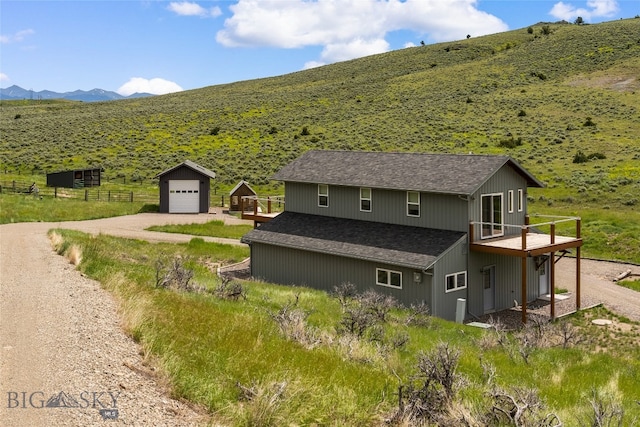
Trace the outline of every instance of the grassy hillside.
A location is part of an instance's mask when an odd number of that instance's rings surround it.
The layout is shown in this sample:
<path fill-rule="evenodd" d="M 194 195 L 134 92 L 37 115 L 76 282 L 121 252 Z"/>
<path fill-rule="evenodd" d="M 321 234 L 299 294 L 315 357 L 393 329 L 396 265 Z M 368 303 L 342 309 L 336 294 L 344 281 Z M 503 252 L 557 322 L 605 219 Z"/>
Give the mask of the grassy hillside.
<path fill-rule="evenodd" d="M 547 24 L 468 40 L 409 48 L 277 77 L 217 86 L 152 98 L 99 103 L 14 101 L 1 103 L 0 170 L 25 174 L 102 164 L 108 178 L 125 175 L 128 179 L 153 178 L 157 173 L 188 158 L 214 170 L 219 175 L 221 188 L 230 187 L 243 177 L 257 187 L 278 186 L 268 180 L 276 170 L 309 148 L 510 154 L 549 186 L 531 193 L 533 212 L 566 205 L 571 210 L 587 207 L 634 213 L 640 200 L 640 18 L 591 25 Z"/>

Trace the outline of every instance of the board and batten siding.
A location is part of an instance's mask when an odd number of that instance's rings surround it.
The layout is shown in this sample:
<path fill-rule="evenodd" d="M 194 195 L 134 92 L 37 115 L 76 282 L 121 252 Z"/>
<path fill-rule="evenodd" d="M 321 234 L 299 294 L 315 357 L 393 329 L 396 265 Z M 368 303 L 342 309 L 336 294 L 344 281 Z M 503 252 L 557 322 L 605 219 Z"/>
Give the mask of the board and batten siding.
<path fill-rule="evenodd" d="M 161 176 L 159 181 L 160 195 L 160 201 L 159 212 L 169 212 L 169 180 L 200 180 L 200 185 L 199 192 L 200 196 L 199 207 L 199 212 L 204 213 L 208 212 L 210 204 L 210 178 L 187 167 L 183 166 L 167 173 Z"/>
<path fill-rule="evenodd" d="M 467 287 L 468 289 L 468 274 L 467 255 L 468 247 L 466 237 L 461 239 L 441 256 L 433 267 L 432 284 L 432 302 L 431 313 L 435 316 L 450 320 L 455 321 L 457 301 L 460 298 L 467 299 L 467 289 L 462 289 L 446 292 L 446 275 L 467 271 Z"/>
<path fill-rule="evenodd" d="M 449 195 L 426 193 L 421 193 L 420 217 L 412 217 L 407 215 L 407 191 L 402 191 L 371 188 L 371 212 L 364 212 L 360 210 L 360 187 L 335 186 L 329 185 L 328 207 L 318 207 L 318 184 L 287 182 L 285 186 L 286 210 L 293 212 L 394 224 L 467 232 L 468 228 L 469 201 L 455 195 Z"/>
<path fill-rule="evenodd" d="M 505 310 L 514 307 L 515 303 L 521 305 L 522 301 L 521 296 L 521 257 L 474 252 L 469 258 L 468 286 L 469 302 L 468 311 L 475 316 L 483 316 L 484 312 L 483 270 L 488 267 L 495 266 L 495 311 Z M 527 258 L 527 302 L 535 301 L 539 296 L 539 273 L 536 267 L 534 258 Z"/>
<path fill-rule="evenodd" d="M 525 217 L 527 210 L 527 181 L 513 169 L 506 165 L 499 170 L 473 194 L 470 212 L 471 221 L 478 223 L 481 221 L 482 203 L 482 195 L 502 193 L 504 219 L 503 224 L 512 225 L 523 225 L 525 221 Z M 514 195 L 514 206 L 513 213 L 508 213 L 508 204 L 509 190 L 512 190 Z M 521 233 L 521 229 L 516 227 L 504 227 L 505 235 L 516 234 Z M 523 203 L 522 210 L 518 212 L 518 190 L 522 190 L 523 194 Z M 481 226 L 477 224 L 474 231 L 474 240 L 480 240 L 481 236 Z"/>
<path fill-rule="evenodd" d="M 423 302 L 431 308 L 431 277 L 419 270 L 362 260 L 263 244 L 254 242 L 251 246 L 251 273 L 253 277 L 272 283 L 303 286 L 309 287 L 333 293 L 335 287 L 348 282 L 356 286 L 359 293 L 372 289 L 379 293 L 392 296 L 400 303 L 407 306 L 418 303 Z M 376 285 L 376 268 L 382 268 L 402 273 L 402 289 Z M 419 278 L 419 283 L 413 280 Z"/>

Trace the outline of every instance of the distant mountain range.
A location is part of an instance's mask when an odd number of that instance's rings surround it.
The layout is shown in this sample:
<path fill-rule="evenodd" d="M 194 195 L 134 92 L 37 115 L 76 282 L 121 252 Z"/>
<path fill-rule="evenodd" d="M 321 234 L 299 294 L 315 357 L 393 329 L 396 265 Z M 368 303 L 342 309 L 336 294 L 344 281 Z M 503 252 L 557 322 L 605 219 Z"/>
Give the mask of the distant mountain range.
<path fill-rule="evenodd" d="M 35 100 L 46 99 L 64 99 L 78 101 L 89 102 L 106 101 L 137 98 L 150 97 L 155 95 L 147 93 L 135 93 L 129 96 L 123 96 L 115 92 L 101 89 L 95 89 L 88 91 L 76 90 L 76 91 L 60 93 L 47 90 L 37 91 L 27 90 L 15 85 L 0 90 L 0 100 L 18 100 L 31 99 Z"/>

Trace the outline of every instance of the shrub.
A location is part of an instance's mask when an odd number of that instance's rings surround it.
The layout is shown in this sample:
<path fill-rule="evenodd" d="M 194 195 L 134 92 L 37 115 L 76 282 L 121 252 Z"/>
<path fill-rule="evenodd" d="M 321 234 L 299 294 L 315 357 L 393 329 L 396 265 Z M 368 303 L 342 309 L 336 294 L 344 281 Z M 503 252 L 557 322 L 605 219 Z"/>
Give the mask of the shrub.
<path fill-rule="evenodd" d="M 591 117 L 587 117 L 585 123 L 584 122 L 583 126 L 588 127 L 596 126 L 597 125 L 593 122 Z"/>
<path fill-rule="evenodd" d="M 499 140 L 498 146 L 504 148 L 515 148 L 522 145 L 522 139 L 521 137 L 515 138 L 512 136 L 510 138 L 504 139 L 500 141 Z"/>
<path fill-rule="evenodd" d="M 408 384 L 399 386 L 398 399 L 399 397 L 398 408 L 391 421 L 420 425 L 432 423 L 438 424 L 446 414 L 451 406 L 459 390 L 464 383 L 464 379 L 457 371 L 460 351 L 452 348 L 446 343 L 439 343 L 432 352 L 419 354 L 416 368 L 417 372 L 410 378 Z"/>
<path fill-rule="evenodd" d="M 523 110 L 520 110 L 518 114 L 518 117 L 524 117 L 528 114 Z"/>
<path fill-rule="evenodd" d="M 223 277 L 220 284 L 216 286 L 213 292 L 214 295 L 221 299 L 237 301 L 240 298 L 247 299 L 247 295 L 246 291 L 244 287 L 241 283 L 234 281 L 227 277 Z"/>
<path fill-rule="evenodd" d="M 575 164 L 586 163 L 588 160 L 587 156 L 581 151 L 579 151 L 574 155 L 573 162 Z"/>
<path fill-rule="evenodd" d="M 155 286 L 158 288 L 172 288 L 180 290 L 192 290 L 193 285 L 189 284 L 194 275 L 193 271 L 184 267 L 182 259 L 177 257 L 170 262 L 159 258 L 156 262 L 156 277 Z"/>

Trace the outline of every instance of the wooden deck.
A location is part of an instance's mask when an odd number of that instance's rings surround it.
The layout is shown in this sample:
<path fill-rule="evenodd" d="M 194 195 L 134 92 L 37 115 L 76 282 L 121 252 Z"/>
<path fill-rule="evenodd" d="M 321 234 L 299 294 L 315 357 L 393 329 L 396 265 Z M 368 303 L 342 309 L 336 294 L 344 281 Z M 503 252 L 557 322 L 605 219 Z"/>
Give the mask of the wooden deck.
<path fill-rule="evenodd" d="M 520 235 L 501 237 L 471 242 L 471 250 L 515 256 L 536 256 L 548 253 L 561 251 L 577 247 L 582 245 L 582 239 L 570 237 L 527 232 L 525 236 Z"/>
<path fill-rule="evenodd" d="M 261 198 L 257 196 L 243 196 L 241 199 L 241 218 L 254 221 L 254 227 L 257 227 L 259 223 L 264 223 L 269 221 L 278 215 L 281 211 L 273 211 L 274 204 L 281 208 L 284 204 L 284 197 L 279 196 L 275 197 L 271 197 Z M 253 206 L 253 209 L 246 210 L 246 206 Z M 266 213 L 262 206 L 263 205 L 266 209 Z"/>
<path fill-rule="evenodd" d="M 470 222 L 469 227 L 469 250 L 474 251 L 517 257 L 521 258 L 521 295 L 527 296 L 527 258 L 549 254 L 552 260 L 550 267 L 550 277 L 551 293 L 555 294 L 555 252 L 562 252 L 572 248 L 576 248 L 576 310 L 580 309 L 581 304 L 580 285 L 580 250 L 583 243 L 581 236 L 581 220 L 577 217 L 564 218 L 534 225 L 529 224 L 529 216 L 526 216 L 524 225 L 503 225 L 507 229 L 520 228 L 520 234 L 512 234 L 505 236 L 476 240 L 477 234 L 474 226 L 478 223 Z M 575 237 L 560 236 L 556 234 L 556 222 L 575 221 Z M 525 296 L 521 301 L 521 314 L 522 324 L 527 322 L 527 303 Z M 530 232 L 534 227 L 550 226 L 550 234 Z M 551 298 L 550 305 L 550 314 L 552 319 L 556 318 L 555 305 L 555 298 Z"/>

